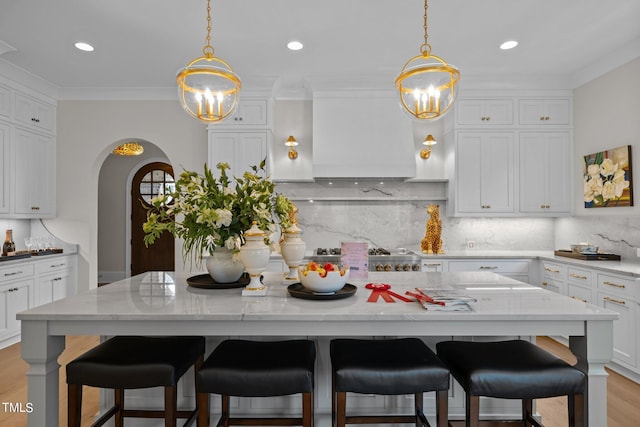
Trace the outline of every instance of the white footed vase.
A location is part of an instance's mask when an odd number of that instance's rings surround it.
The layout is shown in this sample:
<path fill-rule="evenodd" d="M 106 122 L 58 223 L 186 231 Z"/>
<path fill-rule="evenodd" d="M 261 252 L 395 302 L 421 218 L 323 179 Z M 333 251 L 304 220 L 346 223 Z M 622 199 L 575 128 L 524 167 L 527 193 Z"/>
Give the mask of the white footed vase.
<path fill-rule="evenodd" d="M 302 263 L 305 253 L 306 245 L 301 236 L 302 233 L 299 227 L 295 224 L 293 224 L 284 231 L 284 240 L 280 246 L 282 256 L 286 264 L 289 268 L 289 271 L 284 280 L 299 280 L 298 268 Z"/>
<path fill-rule="evenodd" d="M 238 281 L 244 272 L 244 266 L 241 260 L 233 257 L 233 253 L 224 247 L 217 247 L 211 255 L 206 261 L 206 267 L 209 274 L 217 283 L 233 283 Z"/>
<path fill-rule="evenodd" d="M 243 291 L 243 296 L 264 296 L 266 293 L 266 288 L 262 283 L 260 279 L 261 275 L 268 267 L 270 252 L 270 248 L 263 242 L 267 234 L 256 226 L 258 222 L 254 221 L 252 227 L 244 233 L 246 243 L 240 248 L 240 257 L 245 269 L 250 274 L 250 281 Z"/>

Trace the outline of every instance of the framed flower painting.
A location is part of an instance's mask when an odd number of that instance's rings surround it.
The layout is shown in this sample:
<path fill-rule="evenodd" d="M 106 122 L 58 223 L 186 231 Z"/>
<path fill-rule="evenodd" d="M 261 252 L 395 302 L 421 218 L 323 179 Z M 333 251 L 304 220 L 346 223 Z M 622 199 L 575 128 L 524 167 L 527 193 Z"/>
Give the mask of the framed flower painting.
<path fill-rule="evenodd" d="M 631 159 L 631 146 L 627 145 L 591 154 L 584 156 L 583 173 L 584 208 L 618 207 L 623 206 L 633 206 L 632 170 Z"/>

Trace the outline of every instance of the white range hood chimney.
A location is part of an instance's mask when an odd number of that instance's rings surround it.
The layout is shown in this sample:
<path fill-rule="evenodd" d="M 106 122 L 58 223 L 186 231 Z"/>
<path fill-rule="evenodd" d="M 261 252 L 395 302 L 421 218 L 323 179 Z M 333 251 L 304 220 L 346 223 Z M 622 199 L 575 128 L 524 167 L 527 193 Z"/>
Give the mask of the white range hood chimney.
<path fill-rule="evenodd" d="M 385 177 L 406 178 L 415 176 L 416 166 L 412 124 L 411 119 L 401 111 L 396 92 L 341 92 L 313 92 L 313 177 Z"/>

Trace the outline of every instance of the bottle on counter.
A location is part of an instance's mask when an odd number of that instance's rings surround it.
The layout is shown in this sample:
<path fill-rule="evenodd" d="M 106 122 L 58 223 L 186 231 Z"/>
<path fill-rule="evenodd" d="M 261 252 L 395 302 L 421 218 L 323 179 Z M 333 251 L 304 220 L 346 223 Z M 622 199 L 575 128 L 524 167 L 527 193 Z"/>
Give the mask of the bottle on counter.
<path fill-rule="evenodd" d="M 15 243 L 13 242 L 12 231 L 11 229 L 7 229 L 6 232 L 5 236 L 5 240 L 2 247 L 2 256 L 7 256 L 14 253 L 15 251 Z"/>

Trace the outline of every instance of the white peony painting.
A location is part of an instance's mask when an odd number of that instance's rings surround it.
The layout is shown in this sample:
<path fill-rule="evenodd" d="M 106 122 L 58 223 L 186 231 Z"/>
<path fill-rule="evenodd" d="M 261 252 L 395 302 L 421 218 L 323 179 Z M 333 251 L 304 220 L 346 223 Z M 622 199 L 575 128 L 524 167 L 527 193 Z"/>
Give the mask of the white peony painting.
<path fill-rule="evenodd" d="M 584 194 L 584 208 L 633 206 L 632 172 L 631 161 L 631 146 L 628 145 L 584 156 L 583 176 Z"/>

